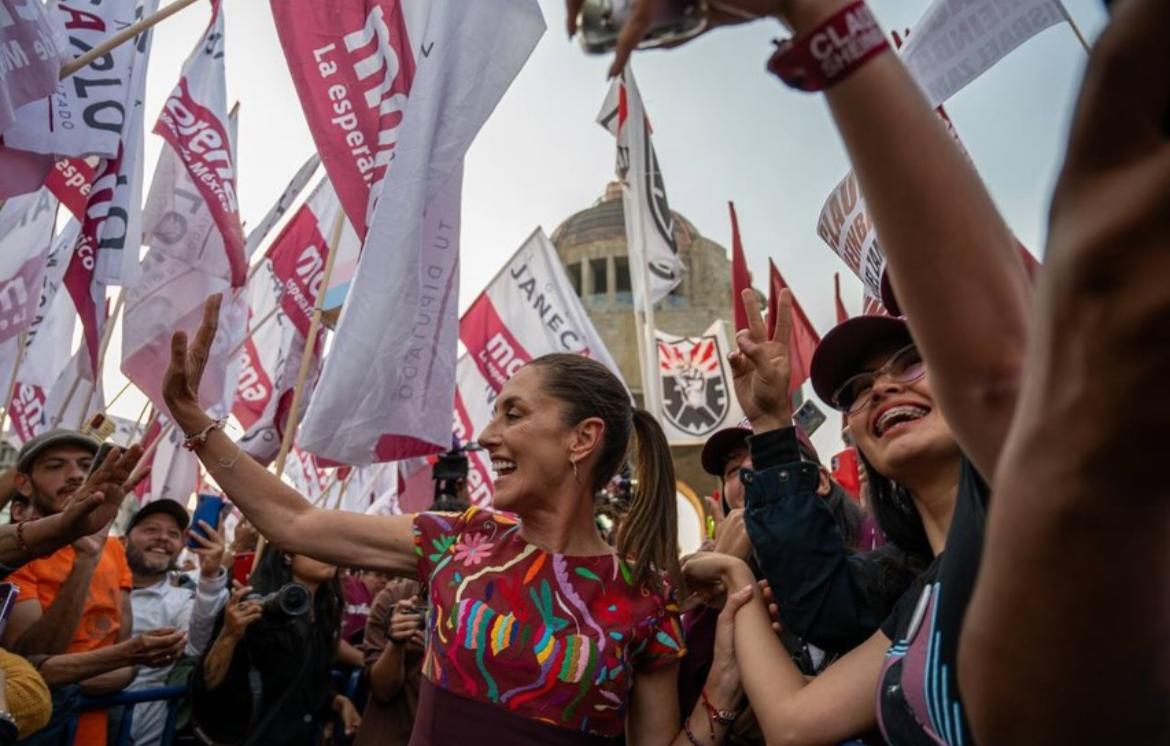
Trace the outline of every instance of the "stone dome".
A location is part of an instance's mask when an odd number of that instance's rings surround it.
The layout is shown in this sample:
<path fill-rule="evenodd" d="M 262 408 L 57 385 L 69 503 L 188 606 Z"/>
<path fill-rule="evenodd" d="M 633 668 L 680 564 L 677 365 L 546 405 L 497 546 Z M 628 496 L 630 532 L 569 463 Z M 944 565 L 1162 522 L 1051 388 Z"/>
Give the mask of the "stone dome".
<path fill-rule="evenodd" d="M 551 240 L 558 249 L 566 251 L 578 246 L 604 241 L 619 240 L 625 242 L 624 210 L 620 184 L 614 181 L 607 184 L 603 196 L 592 206 L 574 214 L 562 222 L 553 232 Z M 692 223 L 679 213 L 672 211 L 675 222 L 675 239 L 680 249 L 693 243 L 700 235 Z"/>

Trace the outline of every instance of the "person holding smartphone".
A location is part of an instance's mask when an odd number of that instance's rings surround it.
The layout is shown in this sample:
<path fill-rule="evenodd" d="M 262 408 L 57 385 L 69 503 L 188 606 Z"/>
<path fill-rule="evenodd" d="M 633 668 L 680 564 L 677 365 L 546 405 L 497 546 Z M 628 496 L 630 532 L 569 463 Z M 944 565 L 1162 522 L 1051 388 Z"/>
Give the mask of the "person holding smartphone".
<path fill-rule="evenodd" d="M 184 655 L 198 657 L 209 643 L 215 621 L 228 598 L 228 576 L 222 564 L 226 544 L 217 529 L 205 521 L 200 521 L 200 532 L 188 531 L 190 518 L 185 508 L 176 501 L 164 498 L 147 504 L 131 518 L 124 541 L 133 580 L 131 603 L 135 630 L 141 632 L 162 629 L 170 629 L 188 632 Z M 167 705 L 163 701 L 136 705 L 130 734 L 136 746 L 149 746 L 161 742 L 167 714 Z M 200 573 L 196 591 L 172 583 L 171 575 L 188 534 L 195 545 L 194 552 L 200 557 Z M 128 689 L 141 690 L 165 686 L 174 666 L 174 662 L 161 667 L 140 670 Z"/>
<path fill-rule="evenodd" d="M 421 669 L 425 644 L 425 602 L 419 594 L 419 584 L 413 580 L 395 579 L 379 592 L 371 606 L 365 632 L 364 645 L 370 693 L 354 746 L 408 746 L 418 704 Z"/>

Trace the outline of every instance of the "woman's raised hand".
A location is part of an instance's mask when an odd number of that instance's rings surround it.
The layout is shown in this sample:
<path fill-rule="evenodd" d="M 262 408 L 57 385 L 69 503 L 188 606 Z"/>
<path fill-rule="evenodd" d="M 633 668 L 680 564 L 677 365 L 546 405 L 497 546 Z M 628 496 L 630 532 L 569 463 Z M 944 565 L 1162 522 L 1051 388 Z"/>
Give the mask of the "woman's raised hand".
<path fill-rule="evenodd" d="M 163 379 L 162 394 L 174 421 L 187 433 L 198 428 L 191 426 L 205 416 L 199 403 L 198 392 L 200 383 L 217 330 L 222 295 L 216 294 L 209 297 L 205 303 L 202 323 L 193 341 L 189 346 L 186 332 L 176 331 L 172 337 L 171 361 Z"/>
<path fill-rule="evenodd" d="M 732 369 L 736 396 L 754 431 L 758 433 L 791 425 L 792 414 L 789 395 L 790 365 L 789 343 L 792 325 L 792 295 L 787 289 L 781 291 L 773 336 L 768 337 L 755 290 L 745 289 L 742 294 L 742 301 L 747 312 L 748 328 L 736 333 L 737 350 L 729 356 Z"/>

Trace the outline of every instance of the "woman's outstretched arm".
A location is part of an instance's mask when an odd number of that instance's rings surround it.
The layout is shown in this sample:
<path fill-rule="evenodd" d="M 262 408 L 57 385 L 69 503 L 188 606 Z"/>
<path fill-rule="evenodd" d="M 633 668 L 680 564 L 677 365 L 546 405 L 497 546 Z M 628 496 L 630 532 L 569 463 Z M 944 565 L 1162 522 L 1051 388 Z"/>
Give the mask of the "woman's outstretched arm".
<path fill-rule="evenodd" d="M 248 456 L 224 432 L 211 428 L 204 443 L 196 448 L 197 455 L 230 499 L 268 540 L 291 553 L 307 555 L 337 565 L 367 568 L 404 576 L 413 576 L 417 571 L 413 543 L 413 519 L 410 515 L 385 517 L 361 515 L 343 511 L 315 509 L 305 498 Z M 176 332 L 172 341 L 172 358 L 164 379 L 163 394 L 175 424 L 188 436 L 206 431 L 214 422 L 198 404 L 197 390 L 217 328 L 220 296 L 210 297 L 205 305 L 203 323 L 189 347 L 185 332 Z"/>

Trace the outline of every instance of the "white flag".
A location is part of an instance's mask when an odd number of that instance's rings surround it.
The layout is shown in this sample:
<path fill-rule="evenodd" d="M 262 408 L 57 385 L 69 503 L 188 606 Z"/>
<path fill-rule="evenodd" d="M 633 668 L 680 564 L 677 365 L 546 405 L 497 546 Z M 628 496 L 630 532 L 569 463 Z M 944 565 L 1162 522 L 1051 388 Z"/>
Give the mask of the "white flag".
<path fill-rule="evenodd" d="M 463 155 L 542 35 L 545 25 L 535 0 L 482 2 L 430 5 L 420 39 L 410 38 L 412 48 L 421 50 L 392 162 L 377 199 L 358 268 L 316 396 L 310 406 L 300 440 L 303 447 L 336 461 L 355 464 L 395 460 L 443 449 L 450 443 L 451 407 L 454 397 L 458 283 L 459 216 Z"/>
<path fill-rule="evenodd" d="M 56 91 L 50 96 L 25 105 L 18 110 L 15 123 L 3 133 L 6 146 L 36 153 L 66 156 L 96 155 L 111 159 L 117 156 L 123 136 L 133 115 L 134 92 L 130 83 L 137 50 L 132 42 L 115 48 L 57 84 Z M 64 27 L 70 56 L 80 55 L 136 21 L 143 10 L 135 0 L 91 0 L 85 3 L 56 2 L 49 5 L 53 20 Z"/>
<path fill-rule="evenodd" d="M 936 0 L 915 25 L 902 53 L 903 61 L 925 92 L 933 107 L 941 104 L 1038 33 L 1068 18 L 1059 0 L 1014 0 L 1010 3 L 999 0 Z"/>
<path fill-rule="evenodd" d="M 42 3 L 17 0 L 0 0 L 0 48 L 4 55 L 4 64 L 0 65 L 0 133 L 7 134 L 24 105 L 50 95 L 55 90 L 61 65 L 68 57 L 64 35 L 50 12 Z M 0 175 L 0 186 L 7 186 L 7 175 Z M 14 192 L 1 189 L 6 195 Z"/>
<path fill-rule="evenodd" d="M 49 420 L 48 429 L 59 427 L 74 429 L 80 428 L 91 413 L 104 410 L 104 394 L 101 381 L 94 382 L 94 375 L 90 366 L 86 349 L 83 345 L 71 357 L 65 369 L 50 389 L 45 406 Z"/>
<path fill-rule="evenodd" d="M 674 216 L 669 207 L 663 178 L 651 137 L 651 129 L 631 67 L 627 66 L 626 70 L 614 80 L 596 120 L 617 138 L 617 174 L 623 188 L 623 203 L 630 268 L 635 273 L 633 287 L 635 307 L 642 308 L 643 285 L 637 278 L 648 278 L 651 303 L 657 303 L 679 284 L 686 269 L 679 256 L 674 233 Z M 646 266 L 646 273 L 637 273 L 635 268 Z"/>
<path fill-rule="evenodd" d="M 159 127 L 168 143 L 160 154 L 147 203 L 143 211 L 144 243 L 151 247 L 141 265 L 141 277 L 128 291 L 123 326 L 123 371 L 160 409 L 162 404 L 160 371 L 170 357 L 170 339 L 177 329 L 193 335 L 202 318 L 202 306 L 209 295 L 223 293 L 219 331 L 212 349 L 200 391 L 200 402 L 217 417 L 226 416 L 235 398 L 239 370 L 237 349 L 245 333 L 248 306 L 243 292 L 234 289 L 239 271 L 230 237 L 223 232 L 224 208 L 218 196 L 208 200 L 207 181 L 201 177 L 200 164 L 176 150 L 176 143 L 183 142 L 182 122 L 189 114 L 212 138 L 219 137 L 217 108 L 199 108 L 192 97 L 222 99 L 204 91 L 223 87 L 222 12 L 216 11 L 202 41 L 185 65 L 179 88 L 169 101 Z M 224 151 L 229 171 L 234 158 L 229 148 Z M 179 127 L 178 135 L 163 124 L 167 119 Z M 235 184 L 234 175 L 220 184 Z"/>
<path fill-rule="evenodd" d="M 251 258 L 266 236 L 291 206 L 306 186 L 320 163 L 319 155 L 314 151 L 296 173 L 276 202 L 258 225 L 247 233 L 245 248 L 246 257 Z"/>
<path fill-rule="evenodd" d="M 155 436 L 161 439 L 152 457 L 150 474 L 141 499 L 143 504 L 160 499 L 172 499 L 187 507 L 191 496 L 197 488 L 199 477 L 199 459 L 194 453 L 183 446 L 184 435 L 177 427 L 168 427 L 166 419 L 160 418 L 155 427 L 160 428 Z M 145 444 L 148 448 L 152 434 L 148 432 Z"/>
<path fill-rule="evenodd" d="M 47 402 L 50 390 L 58 380 L 62 379 L 70 361 L 77 318 L 69 294 L 61 291 L 64 276 L 80 231 L 80 223 L 71 219 L 60 235 L 55 239 L 45 265 L 35 313 L 27 331 L 25 350 L 10 407 L 10 416 L 17 444 L 22 444 L 32 437 L 49 429 L 54 411 L 50 411 Z M 0 364 L 0 370 L 11 370 L 14 360 Z M 16 340 L 12 340 L 11 358 L 15 358 Z M 10 360 L 6 351 L 0 359 Z"/>
<path fill-rule="evenodd" d="M 26 330 L 32 322 L 37 308 L 42 279 L 53 238 L 53 231 L 58 201 L 45 187 L 36 192 L 9 199 L 0 210 L 0 222 L 8 222 L 8 215 L 17 216 L 8 232 L 0 237 L 0 342 L 13 338 Z"/>
<path fill-rule="evenodd" d="M 504 383 L 524 364 L 545 354 L 563 352 L 584 355 L 598 360 L 621 378 L 621 373 L 576 295 L 553 245 L 538 227 L 462 316 L 459 324 L 460 338 L 468 352 L 458 362 L 455 413 L 455 435 L 462 444 L 472 441 L 490 421 L 494 401 Z M 483 450 L 467 453 L 469 461 L 468 489 L 471 501 L 479 506 L 489 504 L 493 490 L 488 456 Z"/>
<path fill-rule="evenodd" d="M 1059 0 L 1021 0 L 1009 3 L 992 0 L 936 0 L 915 26 L 901 54 L 902 60 L 933 106 L 939 106 L 1033 36 L 1068 17 Z M 885 258 L 854 173 L 849 171 L 828 197 L 818 218 L 817 233 L 829 247 L 842 258 L 863 284 L 866 297 L 881 301 L 880 284 L 885 268 Z M 944 115 L 944 122 L 958 141 L 957 134 Z"/>
<path fill-rule="evenodd" d="M 701 445 L 719 429 L 735 425 L 743 419 L 743 413 L 734 395 L 733 380 L 728 359 L 729 351 L 725 323 L 719 319 L 699 337 L 679 337 L 657 330 L 659 373 L 662 389 L 663 408 L 661 421 L 670 445 Z"/>

